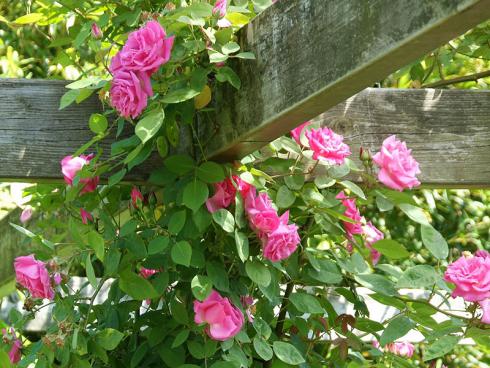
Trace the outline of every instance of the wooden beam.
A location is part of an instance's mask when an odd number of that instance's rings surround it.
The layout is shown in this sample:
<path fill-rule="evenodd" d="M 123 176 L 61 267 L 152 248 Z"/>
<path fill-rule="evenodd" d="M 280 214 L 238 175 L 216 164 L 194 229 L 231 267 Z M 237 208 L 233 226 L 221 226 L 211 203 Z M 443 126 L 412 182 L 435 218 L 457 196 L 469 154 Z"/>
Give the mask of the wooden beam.
<path fill-rule="evenodd" d="M 239 36 L 242 49 L 256 53 L 256 61 L 238 60 L 234 66 L 242 81 L 242 87 L 238 92 L 228 85 L 217 92 L 217 124 L 207 127 L 201 133 L 204 141 L 210 141 L 208 151 L 213 157 L 226 161 L 243 156 L 287 132 L 304 121 L 313 118 L 414 60 L 480 23 L 490 18 L 490 0 L 288 0 L 278 2 L 261 14 L 242 30 Z"/>
<path fill-rule="evenodd" d="M 322 125 L 330 127 L 340 134 L 344 135 L 345 140 L 350 146 L 356 160 L 359 152 L 359 147 L 368 148 L 373 154 L 378 151 L 383 140 L 393 134 L 406 141 L 413 152 L 414 157 L 419 161 L 422 173 L 420 177 L 422 184 L 429 187 L 486 188 L 490 187 L 490 91 L 485 90 L 383 89 L 369 88 L 318 116 L 314 121 L 320 121 Z"/>
<path fill-rule="evenodd" d="M 19 181 L 23 182 L 38 181 L 59 181 L 61 175 L 60 160 L 65 156 L 76 152 L 81 146 L 89 141 L 95 135 L 88 129 L 88 121 L 91 114 L 102 111 L 102 105 L 95 95 L 78 105 L 75 103 L 64 109 L 59 111 L 60 98 L 67 90 L 64 86 L 70 82 L 50 80 L 0 79 L 0 179 L 4 181 Z M 143 181 L 149 172 L 159 161 L 155 157 L 153 161 L 147 162 L 132 170 L 128 176 L 128 180 L 137 181 Z M 110 150 L 110 145 L 116 138 L 112 136 L 98 144 L 104 150 L 106 158 Z"/>
<path fill-rule="evenodd" d="M 325 125 L 330 126 L 346 137 L 346 142 L 352 146 L 352 151 L 357 152 L 361 144 L 375 152 L 384 138 L 394 133 L 408 142 L 422 168 L 422 180 L 425 185 L 440 187 L 488 187 L 490 182 L 490 91 L 414 89 L 410 90 L 392 89 L 376 89 L 370 88 L 352 97 L 318 117 Z M 95 97 L 81 104 L 59 111 L 59 99 L 64 92 L 66 82 L 35 80 L 0 80 L 0 180 L 30 181 L 61 180 L 59 160 L 64 156 L 74 152 L 92 137 L 87 124 L 90 113 L 100 111 L 100 105 Z M 145 179 L 150 171 L 161 166 L 161 160 L 156 156 L 130 173 L 127 181 L 140 181 Z M 111 140 L 105 140 L 100 146 L 109 153 Z"/>

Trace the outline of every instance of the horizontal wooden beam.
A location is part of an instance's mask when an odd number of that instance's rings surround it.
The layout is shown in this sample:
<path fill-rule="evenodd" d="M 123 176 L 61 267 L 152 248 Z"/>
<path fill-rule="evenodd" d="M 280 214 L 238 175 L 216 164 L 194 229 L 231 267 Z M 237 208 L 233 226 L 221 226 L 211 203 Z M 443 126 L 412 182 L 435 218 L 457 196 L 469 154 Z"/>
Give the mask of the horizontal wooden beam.
<path fill-rule="evenodd" d="M 217 97 L 217 123 L 201 132 L 204 141 L 211 141 L 207 151 L 216 158 L 227 160 L 241 157 L 283 134 L 305 120 L 311 119 L 393 72 L 480 23 L 490 18 L 490 0 L 290 0 L 280 1 L 262 13 L 243 29 L 239 37 L 242 49 L 256 53 L 256 61 L 238 60 L 234 66 L 243 83 L 239 92 L 228 86 L 219 90 Z"/>
<path fill-rule="evenodd" d="M 490 91 L 414 89 L 410 90 L 369 88 L 317 117 L 324 125 L 332 127 L 346 137 L 346 142 L 353 146 L 354 153 L 361 144 L 375 152 L 385 137 L 394 133 L 408 142 L 422 168 L 422 180 L 425 185 L 440 187 L 488 187 L 490 182 Z M 73 105 L 63 110 L 58 110 L 59 99 L 66 90 L 64 86 L 67 82 L 35 80 L 0 80 L 0 180 L 28 181 L 61 180 L 59 160 L 63 157 L 74 152 L 92 137 L 87 121 L 91 113 L 100 111 L 100 105 L 95 97 L 77 105 Z M 157 156 L 131 172 L 127 181 L 143 181 L 151 170 L 159 167 L 161 160 Z M 100 143 L 105 152 L 109 152 L 112 138 Z"/>

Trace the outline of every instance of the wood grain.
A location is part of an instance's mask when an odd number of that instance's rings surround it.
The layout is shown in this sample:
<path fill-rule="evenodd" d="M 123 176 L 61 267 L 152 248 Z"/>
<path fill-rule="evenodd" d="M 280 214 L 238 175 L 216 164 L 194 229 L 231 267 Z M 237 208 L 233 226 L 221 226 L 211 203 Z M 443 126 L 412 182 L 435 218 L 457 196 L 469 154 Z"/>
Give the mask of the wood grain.
<path fill-rule="evenodd" d="M 375 152 L 385 137 L 394 134 L 407 141 L 422 169 L 422 181 L 424 185 L 439 187 L 490 187 L 490 91 L 414 89 L 410 90 L 369 88 L 339 104 L 317 118 L 344 135 L 356 157 L 360 144 Z M 100 110 L 100 105 L 95 98 L 63 110 L 58 110 L 60 96 L 65 92 L 65 82 L 34 80 L 0 80 L 0 180 L 30 181 L 61 180 L 59 160 L 66 155 L 74 152 L 92 137 L 87 122 L 91 113 Z M 143 181 L 151 170 L 161 167 L 161 159 L 153 158 L 130 173 L 127 181 Z M 107 140 L 100 145 L 105 151 L 109 152 L 111 140 Z"/>
<path fill-rule="evenodd" d="M 393 134 L 406 141 L 414 156 L 420 163 L 422 173 L 419 177 L 425 186 L 438 187 L 458 187 L 462 188 L 475 187 L 481 188 L 490 187 L 490 91 L 415 89 L 406 90 L 369 88 L 350 98 L 314 119 L 344 135 L 346 141 L 351 147 L 353 155 L 357 158 L 360 146 L 369 149 L 373 154 L 378 151 L 383 140 Z"/>
<path fill-rule="evenodd" d="M 256 56 L 256 61 L 240 60 L 233 65 L 242 81 L 242 87 L 238 92 L 231 87 L 224 87 L 217 92 L 217 123 L 202 130 L 203 141 L 208 141 L 212 135 L 208 151 L 211 155 L 224 161 L 241 157 L 290 130 L 301 122 L 313 118 L 442 44 L 448 41 L 490 17 L 490 0 L 289 0 L 279 1 L 262 13 L 243 29 L 239 36 L 242 49 L 253 52 Z"/>

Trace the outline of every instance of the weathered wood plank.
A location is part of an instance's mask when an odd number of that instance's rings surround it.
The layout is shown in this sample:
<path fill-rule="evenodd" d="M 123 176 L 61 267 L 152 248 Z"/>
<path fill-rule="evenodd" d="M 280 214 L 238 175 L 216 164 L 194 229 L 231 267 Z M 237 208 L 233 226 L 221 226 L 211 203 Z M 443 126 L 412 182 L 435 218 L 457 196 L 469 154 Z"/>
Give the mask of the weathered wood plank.
<path fill-rule="evenodd" d="M 490 17 L 490 0 L 343 0 L 290 0 L 278 2 L 261 14 L 240 33 L 241 48 L 255 52 L 256 61 L 237 61 L 235 67 L 242 81 L 242 88 L 238 91 L 226 86 L 219 91 L 217 98 L 217 123 L 202 132 L 203 140 L 211 143 L 207 150 L 215 157 L 225 160 L 241 157 L 288 131 L 300 122 L 310 119 L 325 111 L 412 61 Z"/>
<path fill-rule="evenodd" d="M 73 153 L 92 138 L 94 134 L 88 129 L 88 121 L 91 114 L 95 112 L 101 112 L 102 106 L 96 96 L 91 97 L 79 105 L 73 104 L 63 110 L 59 110 L 60 98 L 68 90 L 64 87 L 68 82 L 64 81 L 46 80 L 0 79 L 0 176 L 1 180 L 36 181 L 59 180 L 61 174 L 60 169 L 60 160 L 65 156 Z M 146 163 L 134 169 L 128 176 L 128 180 L 143 181 L 151 167 L 156 165 L 156 161 Z M 115 140 L 113 135 L 99 144 L 107 155 L 110 151 L 110 144 Z"/>
<path fill-rule="evenodd" d="M 346 141 L 351 147 L 353 155 L 357 157 L 360 146 L 370 149 L 373 154 L 378 151 L 383 140 L 392 134 L 408 142 L 408 146 L 413 150 L 413 154 L 420 163 L 422 173 L 419 177 L 424 185 L 434 187 L 457 187 L 464 188 L 475 187 L 479 188 L 490 187 L 490 91 L 415 89 L 406 90 L 369 88 L 350 98 L 314 119 L 344 135 Z"/>
<path fill-rule="evenodd" d="M 422 180 L 425 185 L 451 187 L 488 187 L 490 182 L 490 91 L 456 90 L 421 90 L 375 89 L 370 88 L 354 96 L 318 117 L 327 125 L 346 136 L 346 141 L 353 146 L 354 153 L 361 144 L 375 151 L 384 138 L 391 134 L 396 134 L 409 143 L 422 167 Z M 63 82 L 32 80 L 0 80 L 0 179 L 21 181 L 36 180 L 60 180 L 59 160 L 65 155 L 75 151 L 93 136 L 86 125 L 91 112 L 99 111 L 100 105 L 96 99 L 91 99 L 78 106 L 58 111 L 59 98 L 65 91 Z M 157 158 L 149 161 L 129 176 L 128 180 L 143 180 L 146 174 L 162 163 Z M 102 146 L 108 153 L 110 141 L 102 142 Z"/>

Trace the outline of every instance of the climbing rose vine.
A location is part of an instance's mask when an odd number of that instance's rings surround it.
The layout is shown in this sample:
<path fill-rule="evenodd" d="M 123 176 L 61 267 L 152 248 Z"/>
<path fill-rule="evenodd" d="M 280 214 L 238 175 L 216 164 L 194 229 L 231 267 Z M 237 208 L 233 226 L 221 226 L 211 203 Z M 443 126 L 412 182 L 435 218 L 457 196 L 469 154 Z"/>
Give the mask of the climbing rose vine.
<path fill-rule="evenodd" d="M 239 46 L 237 31 L 272 2 L 267 0 L 144 1 L 79 2 L 69 12 L 77 26 L 70 34 L 81 58 L 94 54 L 95 69 L 69 85 L 61 106 L 81 102 L 95 92 L 104 106 L 103 113 L 93 113 L 87 123 L 94 137 L 76 152 L 67 152 L 59 167 L 66 184 L 32 196 L 31 207 L 36 211 L 53 212 L 67 219 L 58 223 L 67 233 L 54 237 L 15 225 L 32 243 L 32 253 L 15 259 L 16 281 L 24 303 L 24 312 L 13 311 L 2 333 L 1 364 L 25 367 L 182 367 L 240 368 L 245 367 L 441 367 L 453 347 L 465 336 L 478 340 L 487 335 L 490 318 L 490 258 L 486 252 L 466 253 L 455 261 L 444 238 L 431 226 L 430 216 L 421 209 L 407 190 L 419 186 L 419 165 L 406 144 L 396 136 L 386 137 L 382 145 L 358 148 L 349 138 L 315 122 L 298 122 L 298 127 L 260 150 L 229 164 L 217 164 L 206 157 L 208 139 L 203 141 L 200 127 L 215 123 L 215 92 L 226 83 L 239 90 L 241 82 L 234 68 L 240 63 L 251 63 L 255 55 Z M 393 213 L 411 218 L 434 268 L 391 236 L 389 221 L 380 221 L 379 213 Z M 28 335 L 26 322 L 48 310 L 52 320 L 38 339 Z M 392 306 L 396 313 L 387 320 L 367 305 Z M 445 306 L 454 298 L 464 298 L 466 312 L 452 311 Z M 407 337 L 410 331 L 420 331 L 424 340 L 416 347 Z M 125 185 L 128 174 L 145 185 Z M 32 209 L 20 217 L 23 224 L 31 223 Z M 414 298 L 406 289 L 425 289 L 425 293 Z M 100 141 L 111 138 L 110 150 Z M 153 168 L 148 178 L 139 174 Z M 273 6 L 288 7 L 286 0 Z"/>

